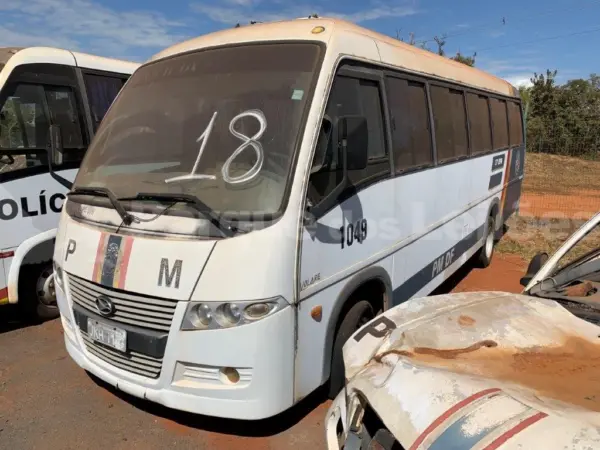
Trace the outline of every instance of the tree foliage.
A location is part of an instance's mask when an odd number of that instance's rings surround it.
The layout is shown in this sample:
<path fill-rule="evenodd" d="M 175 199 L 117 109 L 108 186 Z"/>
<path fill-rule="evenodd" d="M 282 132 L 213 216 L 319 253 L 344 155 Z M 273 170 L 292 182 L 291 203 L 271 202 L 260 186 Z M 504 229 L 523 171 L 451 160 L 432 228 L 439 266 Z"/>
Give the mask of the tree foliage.
<path fill-rule="evenodd" d="M 521 87 L 520 92 L 527 115 L 527 144 L 530 151 L 592 158 L 596 159 L 600 157 L 600 76 L 593 74 L 587 79 L 573 79 L 562 85 L 556 83 L 557 71 L 547 70 L 545 74 L 535 74 L 531 80 L 532 86 L 528 88 Z"/>

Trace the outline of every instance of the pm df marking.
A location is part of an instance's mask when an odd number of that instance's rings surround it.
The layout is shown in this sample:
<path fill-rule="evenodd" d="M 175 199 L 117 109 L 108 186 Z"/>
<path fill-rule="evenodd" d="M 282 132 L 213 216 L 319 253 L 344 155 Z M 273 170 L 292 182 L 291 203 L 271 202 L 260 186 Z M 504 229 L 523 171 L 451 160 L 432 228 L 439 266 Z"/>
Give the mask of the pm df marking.
<path fill-rule="evenodd" d="M 434 261 L 433 265 L 432 274 L 432 278 L 436 277 L 440 273 L 451 265 L 454 259 L 455 249 L 454 247 Z"/>

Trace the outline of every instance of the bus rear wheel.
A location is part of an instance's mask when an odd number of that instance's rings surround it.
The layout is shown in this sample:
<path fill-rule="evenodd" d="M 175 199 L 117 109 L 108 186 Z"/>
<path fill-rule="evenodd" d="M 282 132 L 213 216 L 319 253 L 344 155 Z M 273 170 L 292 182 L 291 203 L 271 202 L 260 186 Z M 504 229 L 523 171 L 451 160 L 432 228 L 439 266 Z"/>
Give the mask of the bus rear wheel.
<path fill-rule="evenodd" d="M 487 221 L 486 228 L 486 232 L 483 246 L 480 250 L 477 258 L 478 266 L 482 268 L 485 268 L 489 266 L 492 260 L 494 252 L 495 240 L 495 221 L 493 216 L 489 216 Z"/>
<path fill-rule="evenodd" d="M 56 318 L 60 315 L 56 299 L 52 263 L 48 263 L 34 264 L 24 266 L 21 270 L 19 277 L 19 304 L 25 319 L 38 323 Z"/>
<path fill-rule="evenodd" d="M 333 400 L 344 386 L 345 376 L 345 370 L 342 351 L 343 346 L 353 333 L 368 322 L 374 318 L 374 311 L 372 306 L 368 301 L 362 300 L 353 305 L 342 320 L 335 337 L 332 355 L 330 377 L 328 389 L 328 397 Z"/>

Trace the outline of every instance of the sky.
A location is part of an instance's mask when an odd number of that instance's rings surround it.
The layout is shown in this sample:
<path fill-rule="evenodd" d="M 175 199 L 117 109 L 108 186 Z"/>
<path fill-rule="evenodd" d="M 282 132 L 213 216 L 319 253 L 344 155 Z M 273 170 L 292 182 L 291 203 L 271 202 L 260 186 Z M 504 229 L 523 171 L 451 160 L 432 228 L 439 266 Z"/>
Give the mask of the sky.
<path fill-rule="evenodd" d="M 499 2 L 478 0 L 167 0 L 0 0 L 0 46 L 24 46 L 39 45 L 52 46 L 141 62 L 166 47 L 186 39 L 254 20 L 265 21 L 301 17 L 316 13 L 322 16 L 340 17 L 385 34 L 406 39 L 413 33 L 417 42 L 424 41 L 431 49 L 435 49 L 434 36 L 447 35 L 445 49 L 449 55 L 460 51 L 468 56 L 476 52 L 476 66 L 518 85 L 527 84 L 534 72 L 545 73 L 546 69 L 558 70 L 558 79 L 561 83 L 574 78 L 587 78 L 592 72 L 599 72 L 597 50 L 600 43 L 600 0 L 506 0 Z"/>

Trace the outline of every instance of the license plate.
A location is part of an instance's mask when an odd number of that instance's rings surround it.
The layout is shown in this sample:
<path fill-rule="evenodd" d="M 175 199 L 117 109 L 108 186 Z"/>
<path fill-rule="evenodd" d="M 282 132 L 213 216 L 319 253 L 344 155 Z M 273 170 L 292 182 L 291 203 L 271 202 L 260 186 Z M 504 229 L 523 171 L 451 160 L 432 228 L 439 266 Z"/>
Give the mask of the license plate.
<path fill-rule="evenodd" d="M 88 318 L 87 322 L 88 334 L 93 341 L 98 342 L 123 352 L 126 352 L 126 339 L 127 335 L 126 331 L 97 321 L 92 319 Z"/>

